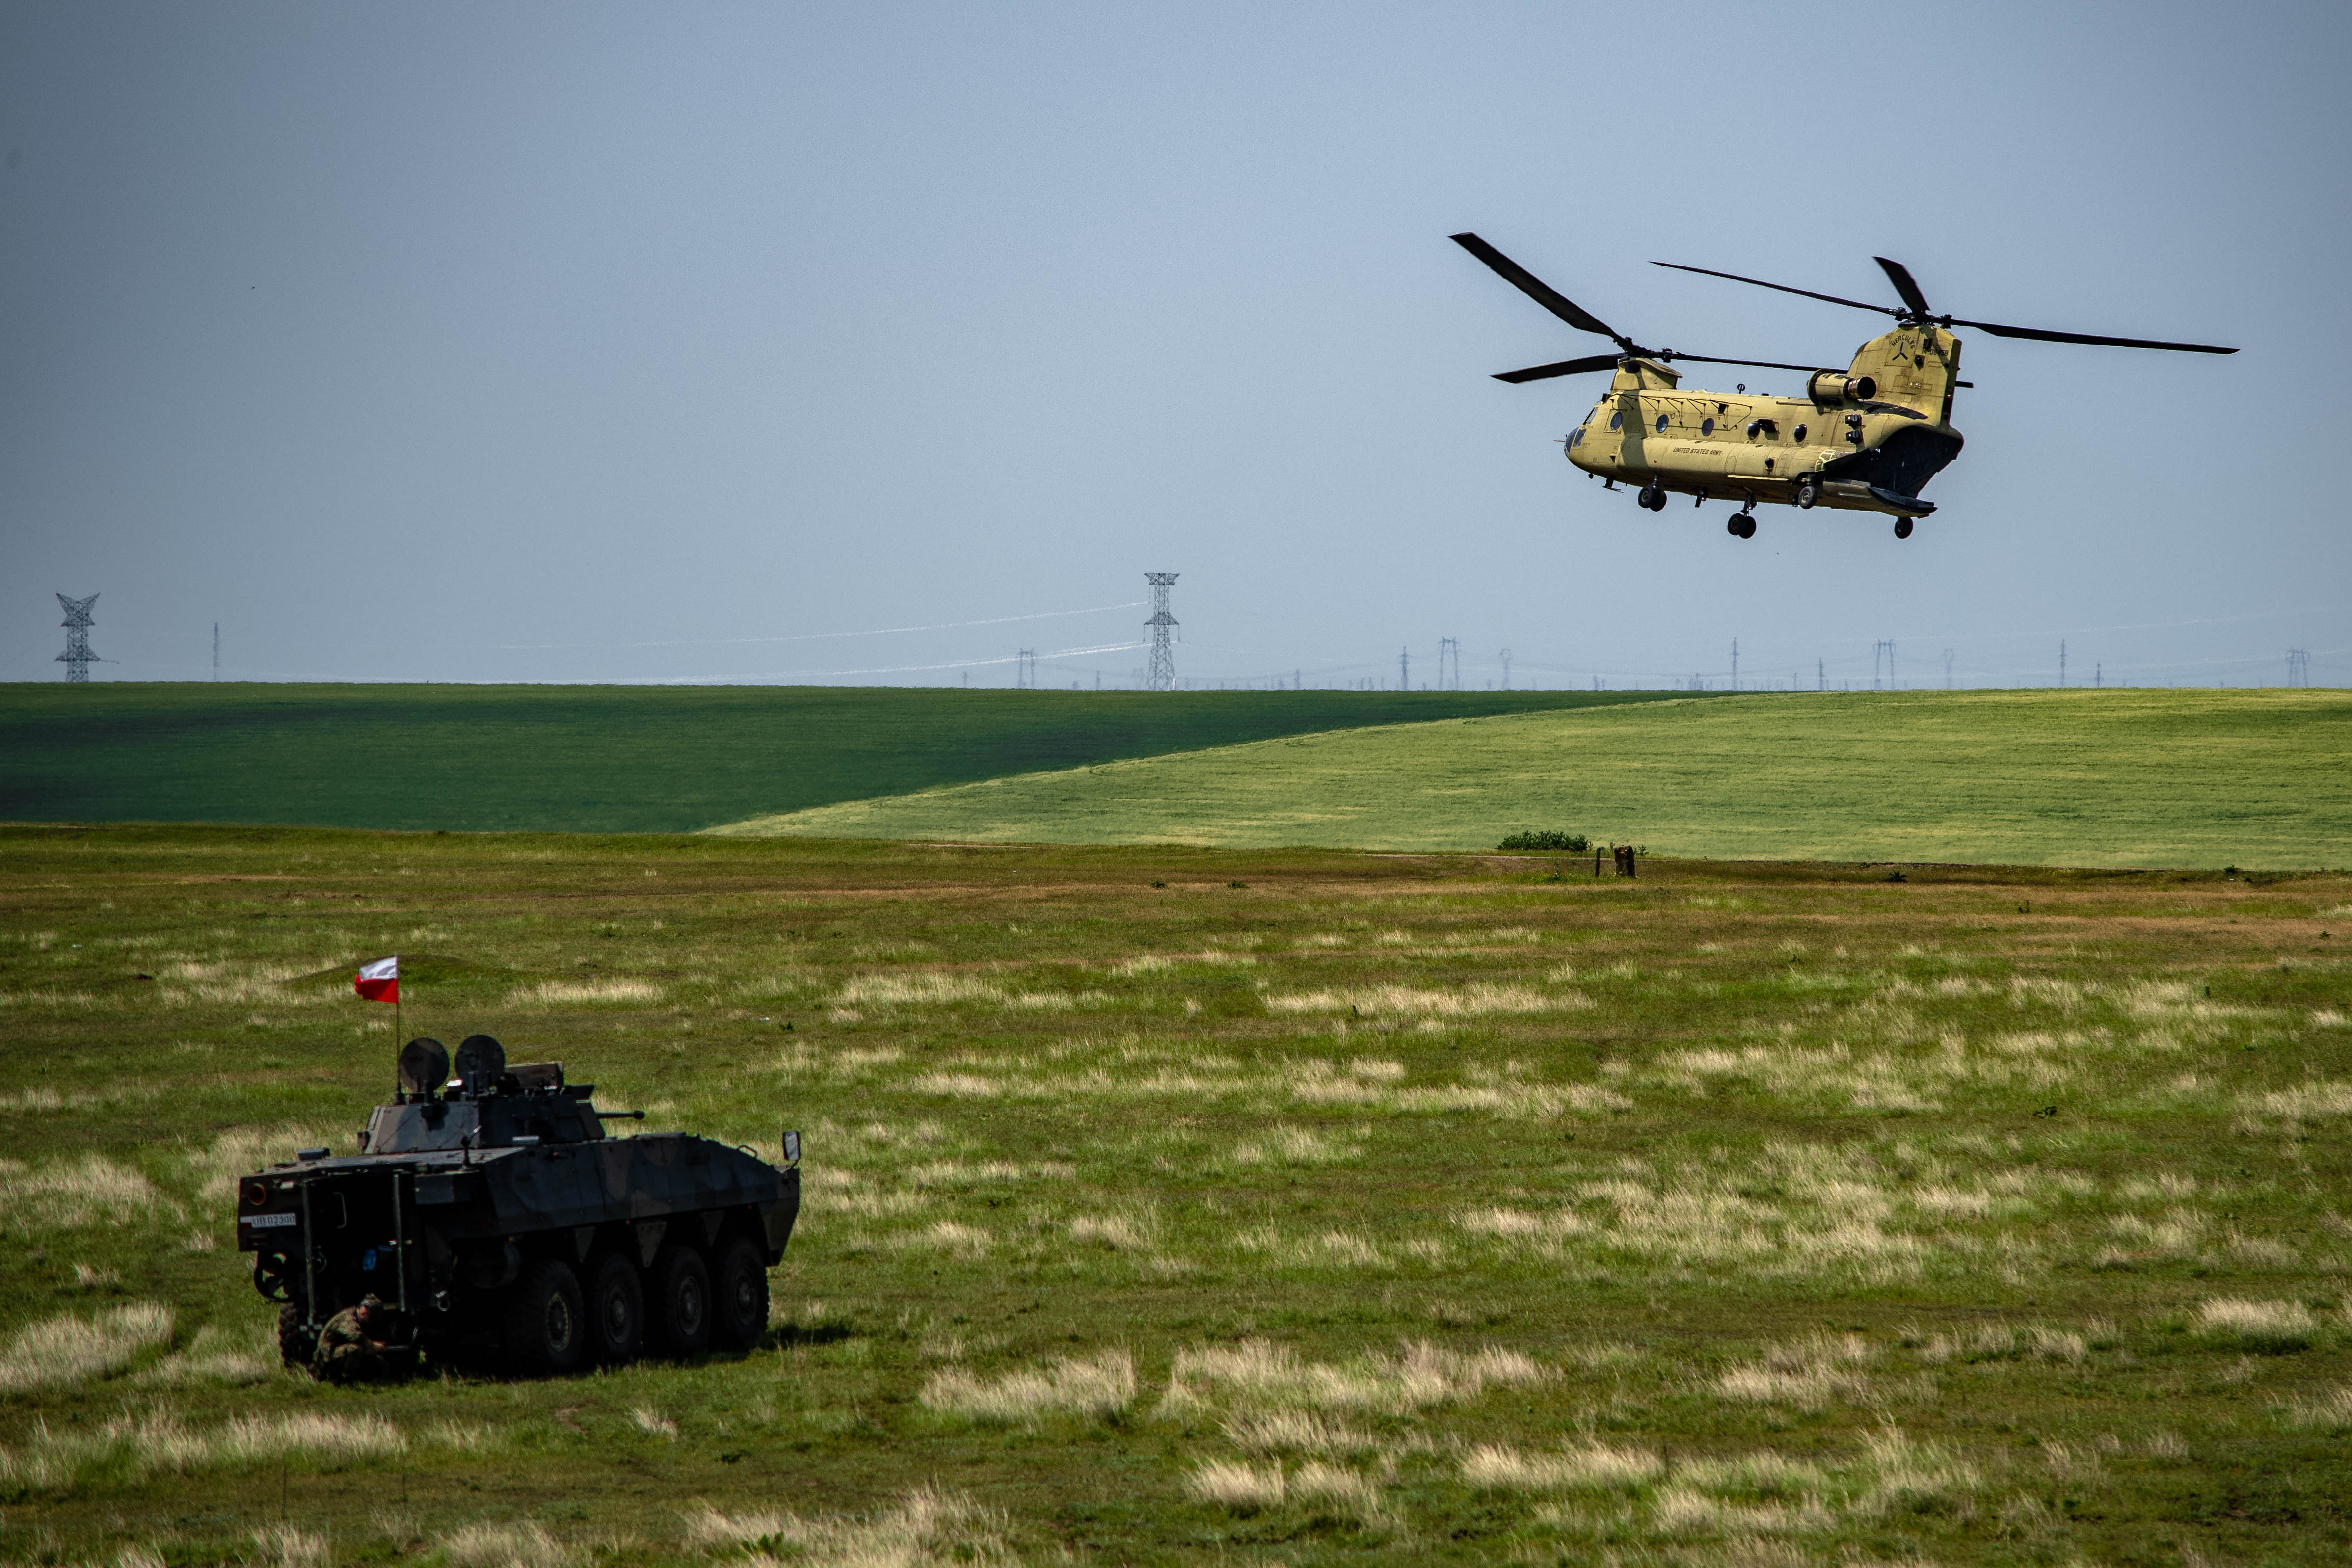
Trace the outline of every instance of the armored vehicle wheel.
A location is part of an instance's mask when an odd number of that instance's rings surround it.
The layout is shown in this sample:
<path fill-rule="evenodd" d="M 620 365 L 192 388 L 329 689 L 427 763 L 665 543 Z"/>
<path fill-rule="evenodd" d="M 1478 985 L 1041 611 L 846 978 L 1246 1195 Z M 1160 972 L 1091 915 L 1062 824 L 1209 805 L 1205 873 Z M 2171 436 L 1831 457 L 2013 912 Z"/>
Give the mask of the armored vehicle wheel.
<path fill-rule="evenodd" d="M 586 1351 L 587 1328 L 578 1281 L 570 1267 L 557 1260 L 544 1260 L 528 1265 L 512 1290 L 504 1313 L 503 1338 L 505 1352 L 518 1369 L 529 1374 L 562 1373 L 578 1365 Z"/>
<path fill-rule="evenodd" d="M 1893 531 L 1897 538 L 1908 538 L 1912 534 L 1914 528 L 1913 518 L 1902 517 L 1895 522 Z"/>
<path fill-rule="evenodd" d="M 668 1354 L 681 1356 L 697 1354 L 708 1348 L 713 1325 L 709 1268 L 699 1250 L 682 1245 L 665 1248 L 656 1260 L 649 1282 L 648 1338 L 656 1348 Z"/>
<path fill-rule="evenodd" d="M 1812 478 L 1808 477 L 1799 481 L 1794 497 L 1795 503 L 1800 509 L 1810 509 L 1815 505 L 1819 497 L 1818 486 Z"/>
<path fill-rule="evenodd" d="M 742 1351 L 755 1344 L 767 1329 L 769 1293 L 766 1266 L 761 1252 L 748 1240 L 739 1236 L 723 1241 L 719 1250 L 714 1281 L 712 1341 L 719 1348 Z"/>
<path fill-rule="evenodd" d="M 304 1329 L 304 1312 L 299 1306 L 289 1303 L 279 1307 L 278 1325 L 278 1342 L 283 1364 L 289 1368 L 310 1368 L 314 1361 L 317 1336 Z"/>
<path fill-rule="evenodd" d="M 627 1257 L 609 1252 L 602 1256 L 591 1272 L 586 1299 L 590 1354 L 595 1360 L 611 1364 L 635 1361 L 643 1347 L 645 1333 L 645 1299 L 639 1271 Z"/>

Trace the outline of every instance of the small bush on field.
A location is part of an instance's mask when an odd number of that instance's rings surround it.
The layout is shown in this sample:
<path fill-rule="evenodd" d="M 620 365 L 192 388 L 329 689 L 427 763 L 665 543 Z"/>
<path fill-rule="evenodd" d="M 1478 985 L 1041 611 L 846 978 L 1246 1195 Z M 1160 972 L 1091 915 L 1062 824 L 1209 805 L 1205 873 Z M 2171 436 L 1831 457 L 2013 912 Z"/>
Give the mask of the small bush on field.
<path fill-rule="evenodd" d="M 1590 840 L 1584 834 L 1571 834 L 1555 831 L 1538 831 L 1515 833 L 1506 837 L 1496 846 L 1502 852 L 1561 852 L 1580 854 L 1591 847 Z"/>

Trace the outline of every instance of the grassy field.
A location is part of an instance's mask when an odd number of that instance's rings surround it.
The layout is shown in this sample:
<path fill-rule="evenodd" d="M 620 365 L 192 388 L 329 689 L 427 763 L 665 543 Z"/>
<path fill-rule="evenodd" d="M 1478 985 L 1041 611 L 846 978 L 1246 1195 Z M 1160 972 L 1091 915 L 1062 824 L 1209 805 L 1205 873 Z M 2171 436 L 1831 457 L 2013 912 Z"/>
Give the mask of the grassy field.
<path fill-rule="evenodd" d="M 966 781 L 1362 725 L 1649 700 L 1664 694 L 1232 692 L 1160 694 L 850 687 L 618 687 L 57 683 L 0 685 L 0 821 L 209 821 L 461 831 L 688 831 L 745 817 Z"/>
<path fill-rule="evenodd" d="M 1554 828 L 1682 856 L 2130 866 L 2352 866 L 2352 695 L 2335 691 L 2039 691 L 1728 696 L 1297 737 L 1202 752 L 983 782 L 756 819 L 718 831 L 732 833 L 1106 843 L 1170 841 L 1243 847 L 1301 844 L 1423 851 L 1478 851 L 1521 829 Z"/>
<path fill-rule="evenodd" d="M 1651 861 L 1633 883 L 1532 861 L 1166 849 L 1000 849 L 773 840 L 417 836 L 254 830 L 14 828 L 0 837 L 0 1559 L 52 1563 L 403 1563 L 425 1568 L 1024 1563 L 2338 1563 L 2352 1552 L 2352 1220 L 2345 1211 L 2352 1096 L 2352 878 L 1978 870 L 1885 872 Z M 452 1373 L 392 1387 L 335 1389 L 278 1373 L 228 1225 L 234 1174 L 307 1144 L 343 1145 L 391 1078 L 390 1012 L 350 996 L 354 961 L 401 952 L 414 1030 L 493 1032 L 672 1125 L 772 1148 L 782 1124 L 807 1130 L 807 1207 L 774 1289 L 774 1332 L 752 1353 L 530 1383 Z"/>

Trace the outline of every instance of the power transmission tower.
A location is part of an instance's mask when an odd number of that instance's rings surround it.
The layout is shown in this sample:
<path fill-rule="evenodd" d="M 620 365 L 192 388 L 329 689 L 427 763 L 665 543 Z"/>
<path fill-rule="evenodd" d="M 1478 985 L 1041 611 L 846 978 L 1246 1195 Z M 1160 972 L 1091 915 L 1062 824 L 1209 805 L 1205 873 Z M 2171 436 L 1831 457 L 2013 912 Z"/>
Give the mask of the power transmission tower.
<path fill-rule="evenodd" d="M 2287 657 L 2287 685 L 2291 687 L 2306 687 L 2310 685 L 2308 671 L 2308 654 L 2305 649 L 2290 649 Z"/>
<path fill-rule="evenodd" d="M 1874 654 L 1874 689 L 1878 689 L 1880 683 L 1879 679 L 1880 661 L 1884 661 L 1885 689 L 1893 689 L 1895 685 L 1895 644 L 1892 640 L 1882 640 L 1875 643 Z"/>
<path fill-rule="evenodd" d="M 99 658 L 89 647 L 89 632 L 92 625 L 91 608 L 99 595 L 93 594 L 84 599 L 75 600 L 59 593 L 56 596 L 67 614 L 63 625 L 68 632 L 66 648 L 55 660 L 68 664 L 67 679 L 69 683 L 86 683 L 89 678 L 89 664 Z"/>
<path fill-rule="evenodd" d="M 1145 685 L 1149 691 L 1172 691 L 1175 676 L 1171 632 L 1181 624 L 1169 612 L 1169 591 L 1180 574 L 1175 572 L 1146 572 L 1154 614 L 1144 623 L 1152 630 L 1151 643 Z"/>
<path fill-rule="evenodd" d="M 1513 656 L 1513 651 L 1507 647 L 1500 650 L 1500 658 L 1503 667 L 1503 688 L 1507 691 L 1513 689 L 1511 682 L 1511 666 Z"/>
<path fill-rule="evenodd" d="M 1954 683 L 1954 650 L 1948 647 L 1943 651 L 1943 659 L 1945 666 L 1945 689 L 1952 689 Z"/>
<path fill-rule="evenodd" d="M 1731 643 L 1731 689 L 1735 692 L 1739 691 L 1738 663 L 1738 644 L 1736 637 Z"/>
<path fill-rule="evenodd" d="M 212 679 L 217 683 L 220 674 L 220 633 L 219 623 L 215 622 L 213 632 Z"/>
<path fill-rule="evenodd" d="M 1438 690 L 1461 690 L 1458 640 L 1451 637 L 1443 637 L 1440 643 L 1439 654 Z"/>
<path fill-rule="evenodd" d="M 2067 652 L 2065 640 L 2062 639 L 2059 653 L 2059 685 L 2062 689 L 2067 685 L 2066 664 Z"/>
<path fill-rule="evenodd" d="M 1400 659 L 1400 692 L 1410 691 L 1409 675 L 1409 650 L 1401 647 Z"/>
<path fill-rule="evenodd" d="M 1016 665 L 1016 687 L 1026 689 L 1035 687 L 1035 664 L 1036 656 L 1034 649 L 1018 649 Z"/>
<path fill-rule="evenodd" d="M 1817 690 L 1825 692 L 1826 688 L 1825 678 L 1825 659 L 1817 658 Z"/>

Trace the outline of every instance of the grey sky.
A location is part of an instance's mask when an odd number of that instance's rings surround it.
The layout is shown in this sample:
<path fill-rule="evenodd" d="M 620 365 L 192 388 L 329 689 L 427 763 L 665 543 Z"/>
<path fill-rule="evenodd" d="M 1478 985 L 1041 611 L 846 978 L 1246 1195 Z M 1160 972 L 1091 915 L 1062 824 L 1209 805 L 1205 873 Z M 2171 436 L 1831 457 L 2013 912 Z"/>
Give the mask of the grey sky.
<path fill-rule="evenodd" d="M 961 662 L 1115 645 L 1043 664 L 1044 685 L 1129 681 L 1145 569 L 1176 570 L 1186 676 L 1394 680 L 1400 644 L 1427 678 L 1440 635 L 1459 637 L 1468 685 L 1496 679 L 1508 645 L 1520 684 L 1664 684 L 1740 659 L 1745 678 L 1869 680 L 1874 641 L 1895 639 L 1904 683 L 2023 683 L 2053 680 L 2062 635 L 2075 679 L 2278 684 L 2288 646 L 2310 648 L 2315 682 L 2352 684 L 2352 534 L 2344 495 L 2352 13 L 2341 5 L 1722 8 L 1705 14 L 1608 5 L 112 5 L 0 6 L 0 679 L 57 679 L 58 591 L 96 593 L 100 679 L 200 677 L 218 620 L 230 677 L 394 679 L 958 679 Z M 1622 329 L 1695 351 L 1843 365 L 1873 317 L 1646 266 L 1675 259 L 1869 299 L 1887 295 L 1872 254 L 1906 260 L 1937 308 L 2003 322 L 2240 344 L 2231 360 L 1965 338 L 1964 455 L 1927 490 L 1942 510 L 1900 544 L 1882 518 L 1768 507 L 1754 542 L 1727 537 L 1722 503 L 1650 515 L 1568 467 L 1555 444 L 1605 384 L 1597 377 L 1509 388 L 1490 372 L 1605 347 L 1567 330 L 1445 240 L 1472 227 Z M 1692 382 L 1796 391 L 1798 375 L 1697 366 Z"/>

